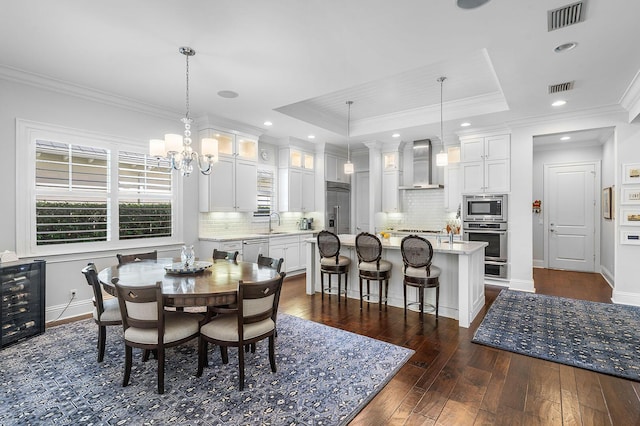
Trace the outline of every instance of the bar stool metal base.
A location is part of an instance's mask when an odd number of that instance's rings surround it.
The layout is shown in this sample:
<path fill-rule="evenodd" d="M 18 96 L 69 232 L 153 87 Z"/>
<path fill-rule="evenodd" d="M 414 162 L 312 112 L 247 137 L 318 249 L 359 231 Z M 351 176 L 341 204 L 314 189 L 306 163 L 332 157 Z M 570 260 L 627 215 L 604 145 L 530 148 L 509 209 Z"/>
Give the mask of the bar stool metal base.
<path fill-rule="evenodd" d="M 320 271 L 321 279 L 321 288 L 322 298 L 324 301 L 324 295 L 337 295 L 339 300 L 341 295 L 344 295 L 346 305 L 347 301 L 348 275 L 348 266 L 344 267 L 332 267 L 329 272 L 326 267 L 322 267 Z M 332 287 L 332 275 L 338 275 L 338 287 Z M 325 274 L 328 275 L 328 287 L 325 287 L 324 276 Z M 342 275 L 344 275 L 344 288 L 342 288 Z"/>

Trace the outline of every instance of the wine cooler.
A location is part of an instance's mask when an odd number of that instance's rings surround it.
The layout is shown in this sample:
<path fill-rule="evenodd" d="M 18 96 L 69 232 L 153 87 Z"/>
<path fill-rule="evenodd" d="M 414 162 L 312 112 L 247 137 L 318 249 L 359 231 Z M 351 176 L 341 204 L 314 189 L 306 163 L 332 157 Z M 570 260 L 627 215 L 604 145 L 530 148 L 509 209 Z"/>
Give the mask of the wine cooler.
<path fill-rule="evenodd" d="M 21 261 L 0 263 L 1 300 L 0 309 L 0 322 L 1 326 L 0 341 L 0 349 L 27 338 L 43 333 L 45 329 L 45 261 L 37 260 L 35 261 Z"/>

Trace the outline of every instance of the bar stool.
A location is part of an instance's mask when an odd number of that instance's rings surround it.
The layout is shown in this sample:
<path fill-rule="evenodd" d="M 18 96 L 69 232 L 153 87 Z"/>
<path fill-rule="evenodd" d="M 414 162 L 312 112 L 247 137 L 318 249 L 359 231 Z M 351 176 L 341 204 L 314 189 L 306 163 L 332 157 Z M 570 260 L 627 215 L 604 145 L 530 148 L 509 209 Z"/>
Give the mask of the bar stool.
<path fill-rule="evenodd" d="M 341 289 L 341 276 L 345 274 L 345 282 L 344 291 L 346 304 L 347 298 L 348 272 L 351 261 L 348 257 L 340 255 L 340 241 L 337 235 L 325 230 L 323 230 L 318 233 L 317 239 L 319 252 L 321 257 L 320 262 L 320 270 L 322 299 L 324 299 L 324 294 L 336 294 L 340 299 Z M 338 285 L 337 290 L 331 286 L 332 275 L 338 275 Z M 329 286 L 325 289 L 324 283 L 324 275 L 327 274 L 329 279 Z"/>
<path fill-rule="evenodd" d="M 363 299 L 371 300 L 370 281 L 377 281 L 378 285 L 378 301 L 379 309 L 381 312 L 382 301 L 384 300 L 386 310 L 388 295 L 388 286 L 392 265 L 389 261 L 381 259 L 382 253 L 382 245 L 379 239 L 374 235 L 366 232 L 362 232 L 356 236 L 355 242 L 358 259 L 359 278 L 360 300 L 360 310 L 363 306 Z M 367 293 L 363 295 L 363 280 L 366 280 L 367 289 Z"/>
<path fill-rule="evenodd" d="M 439 278 L 441 269 L 431 264 L 433 253 L 433 249 L 431 243 L 424 238 L 414 235 L 410 235 L 402 239 L 401 244 L 401 249 L 404 265 L 404 278 L 403 282 L 404 298 L 404 314 L 406 319 L 407 306 L 419 305 L 420 319 L 423 320 L 424 308 L 424 288 L 436 288 L 436 293 L 435 306 L 427 303 L 427 308 L 432 310 L 435 314 L 436 320 L 438 319 L 439 295 Z M 418 289 L 418 301 L 407 304 L 407 287 L 413 287 Z"/>

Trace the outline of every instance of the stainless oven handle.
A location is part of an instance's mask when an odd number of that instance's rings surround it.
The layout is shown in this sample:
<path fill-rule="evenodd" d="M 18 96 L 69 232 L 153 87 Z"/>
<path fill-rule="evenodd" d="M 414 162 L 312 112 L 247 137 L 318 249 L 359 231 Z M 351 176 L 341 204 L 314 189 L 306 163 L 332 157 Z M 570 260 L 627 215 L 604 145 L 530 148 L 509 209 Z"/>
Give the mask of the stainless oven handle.
<path fill-rule="evenodd" d="M 470 233 L 497 234 L 505 234 L 508 232 L 504 230 L 489 230 L 479 229 L 481 230 L 473 229 L 463 229 L 464 234 L 465 233 Z"/>

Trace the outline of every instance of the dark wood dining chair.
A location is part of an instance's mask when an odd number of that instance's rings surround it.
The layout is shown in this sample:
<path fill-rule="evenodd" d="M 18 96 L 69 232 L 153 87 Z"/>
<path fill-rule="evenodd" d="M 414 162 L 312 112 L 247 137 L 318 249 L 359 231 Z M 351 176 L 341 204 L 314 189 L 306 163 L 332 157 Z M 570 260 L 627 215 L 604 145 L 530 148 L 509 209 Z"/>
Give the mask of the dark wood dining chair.
<path fill-rule="evenodd" d="M 198 349 L 198 378 L 202 375 L 204 367 L 208 365 L 207 355 L 209 342 L 220 346 L 222 360 L 223 364 L 228 364 L 228 347 L 237 347 L 239 368 L 239 389 L 244 390 L 244 360 L 245 352 L 241 349 L 246 346 L 268 338 L 270 364 L 272 372 L 276 372 L 275 351 L 275 337 L 277 313 L 281 288 L 285 273 L 280 273 L 278 277 L 268 280 L 256 282 L 239 282 L 237 309 L 235 313 L 217 316 L 207 323 L 201 326 Z"/>
<path fill-rule="evenodd" d="M 215 260 L 226 260 L 235 262 L 236 261 L 239 254 L 239 251 L 220 251 L 214 248 L 212 258 Z"/>
<path fill-rule="evenodd" d="M 132 254 L 116 254 L 116 256 L 120 265 L 128 263 L 136 262 L 144 260 L 157 260 L 157 250 L 151 252 Z"/>
<path fill-rule="evenodd" d="M 259 252 L 257 260 L 257 264 L 261 266 L 266 266 L 271 268 L 277 271 L 277 272 L 281 272 L 281 268 L 284 260 L 283 258 L 275 258 L 264 256 Z"/>
<path fill-rule="evenodd" d="M 93 311 L 93 318 L 98 327 L 98 340 L 97 344 L 98 352 L 97 362 L 103 362 L 106 342 L 106 327 L 111 326 L 122 325 L 122 319 L 119 304 L 117 298 L 110 298 L 104 299 L 101 286 L 97 274 L 97 270 L 94 263 L 89 263 L 82 271 L 86 278 L 88 285 L 92 288 L 94 296 L 93 301 L 94 308 Z"/>
<path fill-rule="evenodd" d="M 158 360 L 157 373 L 157 390 L 159 394 L 164 394 L 165 348 L 179 345 L 198 337 L 200 324 L 204 317 L 200 315 L 165 310 L 163 305 L 162 282 L 147 286 L 126 286 L 118 284 L 118 279 L 114 277 L 113 281 L 122 314 L 122 323 L 124 331 L 125 355 L 125 369 L 123 381 L 123 387 L 127 386 L 129 382 L 132 368 L 132 348 L 139 348 L 145 351 L 156 351 Z"/>

